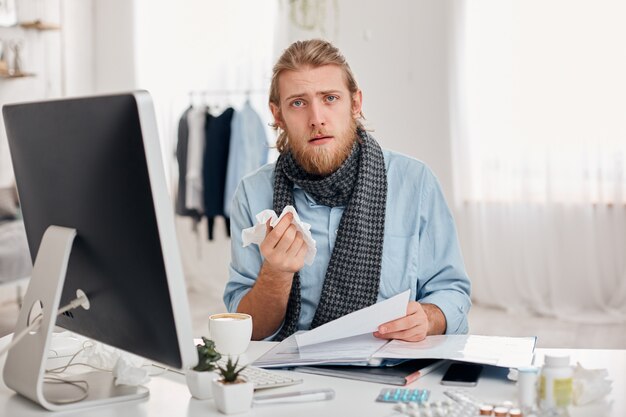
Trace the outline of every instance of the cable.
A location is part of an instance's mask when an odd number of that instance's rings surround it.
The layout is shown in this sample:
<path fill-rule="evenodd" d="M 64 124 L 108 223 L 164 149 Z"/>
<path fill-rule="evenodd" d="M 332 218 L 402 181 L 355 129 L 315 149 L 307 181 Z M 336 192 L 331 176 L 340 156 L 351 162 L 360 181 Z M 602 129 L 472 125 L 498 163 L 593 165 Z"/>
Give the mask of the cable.
<path fill-rule="evenodd" d="M 61 374 L 67 369 L 72 366 L 85 366 L 91 368 L 95 370 L 106 372 L 113 372 L 112 369 L 108 369 L 102 368 L 86 363 L 82 362 L 78 362 L 74 363 L 73 362 L 78 355 L 88 348 L 83 343 L 83 347 L 74 354 L 65 365 L 50 369 L 46 369 L 46 374 Z"/>
<path fill-rule="evenodd" d="M 0 351 L 0 358 L 5 354 L 13 347 L 18 343 L 29 333 L 37 330 L 40 326 L 43 315 L 41 313 L 37 315 L 30 325 L 20 332 L 19 334 L 15 335 L 10 343 Z M 60 309 L 58 311 L 57 315 L 59 315 L 76 308 L 89 301 L 85 295 L 81 295 L 71 301 Z"/>
<path fill-rule="evenodd" d="M 114 372 L 110 369 L 101 368 L 87 363 L 81 362 L 72 363 L 78 355 L 79 355 L 89 347 L 93 346 L 88 339 L 83 343 L 83 347 L 73 354 L 69 361 L 65 365 L 50 369 L 46 369 L 43 382 L 46 384 L 67 384 L 72 385 L 84 392 L 83 395 L 77 398 L 61 400 L 57 400 L 51 401 L 57 404 L 68 404 L 81 401 L 88 397 L 90 387 L 88 381 L 85 380 L 67 379 L 60 376 L 62 374 L 70 367 L 75 366 L 83 366 L 91 368 L 98 371 L 107 372 Z M 67 378 L 72 378 L 72 376 L 68 374 Z M 57 373 L 59 376 L 53 376 Z"/>
<path fill-rule="evenodd" d="M 169 371 L 173 371 L 168 367 L 159 366 L 155 364 L 148 364 L 146 365 L 141 366 L 144 367 L 149 367 L 160 368 L 160 371 L 155 373 L 148 373 L 148 376 L 151 377 L 159 376 L 163 375 Z"/>
<path fill-rule="evenodd" d="M 47 376 L 47 374 L 44 378 L 44 383 L 51 384 L 67 384 L 72 385 L 80 389 L 84 393 L 80 398 L 61 400 L 57 399 L 51 402 L 58 404 L 68 404 L 78 402 L 83 400 L 88 397 L 89 385 L 87 381 L 83 380 L 69 380 L 52 376 Z M 79 385 L 84 383 L 84 386 Z"/>

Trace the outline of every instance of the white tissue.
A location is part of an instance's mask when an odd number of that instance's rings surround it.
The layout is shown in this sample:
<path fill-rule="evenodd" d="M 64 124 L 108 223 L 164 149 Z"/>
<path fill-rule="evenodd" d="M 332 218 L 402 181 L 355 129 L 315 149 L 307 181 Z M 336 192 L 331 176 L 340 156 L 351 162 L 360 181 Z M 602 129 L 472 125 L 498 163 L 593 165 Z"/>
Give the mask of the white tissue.
<path fill-rule="evenodd" d="M 304 261 L 308 265 L 312 264 L 316 254 L 316 243 L 311 234 L 310 229 L 310 224 L 302 222 L 293 206 L 287 205 L 279 217 L 274 210 L 265 210 L 256 215 L 257 224 L 255 226 L 242 230 L 243 248 L 253 243 L 259 245 L 264 239 L 266 235 L 266 222 L 271 219 L 270 226 L 275 227 L 287 213 L 292 213 L 293 217 L 292 224 L 295 224 L 297 230 L 301 232 L 305 243 L 308 249 Z"/>
<path fill-rule="evenodd" d="M 112 369 L 115 365 L 119 356 L 117 349 L 101 343 L 89 340 L 88 342 L 85 342 L 85 348 L 83 355 L 85 359 L 84 362 L 97 368 L 104 369 Z"/>
<path fill-rule="evenodd" d="M 608 371 L 605 369 L 584 369 L 579 362 L 574 369 L 573 380 L 573 401 L 575 405 L 584 405 L 601 399 L 610 393 L 612 381 L 608 380 Z"/>
<path fill-rule="evenodd" d="M 150 379 L 147 370 L 142 368 L 144 364 L 144 359 L 140 357 L 101 343 L 90 341 L 84 351 L 84 362 L 97 368 L 104 369 L 112 369 L 116 385 L 130 385 L 134 386 L 147 383 Z"/>
<path fill-rule="evenodd" d="M 115 378 L 115 385 L 127 385 L 134 386 L 146 384 L 150 381 L 150 378 L 147 370 L 142 368 L 133 366 L 130 358 L 124 356 L 120 356 L 117 361 L 115 366 L 113 369 L 113 374 Z"/>

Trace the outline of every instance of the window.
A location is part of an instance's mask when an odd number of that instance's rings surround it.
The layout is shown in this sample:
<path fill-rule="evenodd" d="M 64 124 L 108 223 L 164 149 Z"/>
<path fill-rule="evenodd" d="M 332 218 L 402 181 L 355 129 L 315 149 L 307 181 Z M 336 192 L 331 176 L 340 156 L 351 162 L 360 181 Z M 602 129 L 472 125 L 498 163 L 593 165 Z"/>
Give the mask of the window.
<path fill-rule="evenodd" d="M 472 0 L 464 2 L 457 21 L 455 68 L 457 72 L 454 102 L 458 105 L 455 115 L 455 194 L 460 202 L 505 202 L 585 204 L 626 204 L 626 49 L 624 45 L 626 30 L 623 19 L 626 14 L 626 2 L 614 0 L 588 1 L 554 0 Z"/>

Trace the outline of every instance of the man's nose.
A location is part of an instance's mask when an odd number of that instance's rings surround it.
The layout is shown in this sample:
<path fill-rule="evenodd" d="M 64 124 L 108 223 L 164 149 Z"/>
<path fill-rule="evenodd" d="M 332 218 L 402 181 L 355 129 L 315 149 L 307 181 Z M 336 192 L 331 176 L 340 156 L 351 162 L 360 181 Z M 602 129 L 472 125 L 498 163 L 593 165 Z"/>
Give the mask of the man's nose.
<path fill-rule="evenodd" d="M 310 111 L 310 126 L 313 128 L 318 128 L 324 126 L 326 122 L 325 119 L 324 112 L 322 106 L 318 103 L 313 102 L 309 107 Z"/>

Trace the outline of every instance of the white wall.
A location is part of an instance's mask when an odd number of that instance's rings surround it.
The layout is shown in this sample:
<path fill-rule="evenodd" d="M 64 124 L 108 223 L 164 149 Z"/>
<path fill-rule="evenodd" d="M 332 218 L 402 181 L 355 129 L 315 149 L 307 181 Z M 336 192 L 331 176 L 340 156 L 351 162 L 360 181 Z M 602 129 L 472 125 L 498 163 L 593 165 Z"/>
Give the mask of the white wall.
<path fill-rule="evenodd" d="M 62 81 L 62 91 L 68 96 L 88 95 L 95 91 L 95 43 L 93 27 L 95 18 L 94 13 L 94 0 L 63 0 L 61 21 L 62 27 L 63 47 L 62 54 L 64 74 Z"/>
<path fill-rule="evenodd" d="M 137 86 L 136 78 L 135 29 L 135 16 L 136 0 L 62 0 L 63 12 L 62 22 L 64 49 L 60 52 L 64 55 L 65 91 L 66 96 L 98 94 L 134 90 Z"/>
<path fill-rule="evenodd" d="M 94 40 L 93 52 L 94 56 L 94 93 L 102 93 L 128 91 L 136 88 L 136 81 L 135 16 L 136 0 L 94 0 L 94 8 L 93 34 Z"/>

